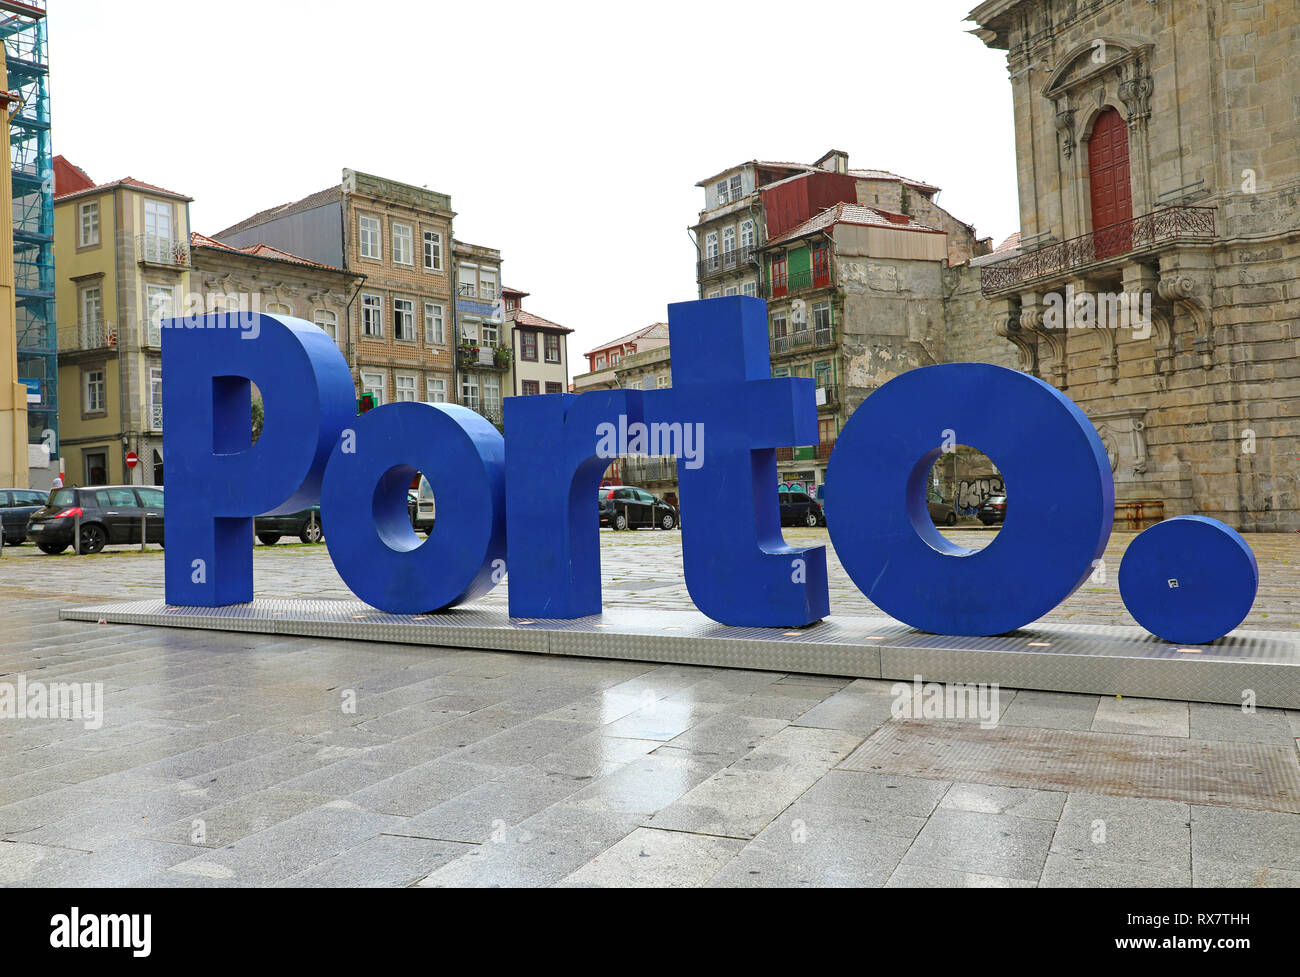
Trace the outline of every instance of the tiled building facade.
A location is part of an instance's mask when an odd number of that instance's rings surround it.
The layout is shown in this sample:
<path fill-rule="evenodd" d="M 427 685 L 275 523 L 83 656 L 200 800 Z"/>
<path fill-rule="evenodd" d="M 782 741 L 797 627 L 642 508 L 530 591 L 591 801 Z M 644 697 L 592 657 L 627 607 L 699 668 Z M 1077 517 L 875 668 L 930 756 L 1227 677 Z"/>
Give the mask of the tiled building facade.
<path fill-rule="evenodd" d="M 213 236 L 220 242 L 238 248 L 260 243 L 365 276 L 349 309 L 345 350 L 359 392 L 371 392 L 378 404 L 397 401 L 455 401 L 453 259 L 451 251 L 453 213 L 448 195 L 345 168 L 341 183 L 295 202 L 263 211 Z"/>

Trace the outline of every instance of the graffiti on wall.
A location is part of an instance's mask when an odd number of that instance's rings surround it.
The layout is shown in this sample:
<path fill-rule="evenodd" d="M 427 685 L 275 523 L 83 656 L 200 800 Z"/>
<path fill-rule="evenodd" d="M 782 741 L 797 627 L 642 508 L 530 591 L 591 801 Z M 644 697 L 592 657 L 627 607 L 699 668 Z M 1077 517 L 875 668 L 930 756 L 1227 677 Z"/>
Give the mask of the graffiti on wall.
<path fill-rule="evenodd" d="M 1000 474 L 959 481 L 955 506 L 959 512 L 965 514 L 974 514 L 981 504 L 991 496 L 1005 493 L 1004 481 Z"/>

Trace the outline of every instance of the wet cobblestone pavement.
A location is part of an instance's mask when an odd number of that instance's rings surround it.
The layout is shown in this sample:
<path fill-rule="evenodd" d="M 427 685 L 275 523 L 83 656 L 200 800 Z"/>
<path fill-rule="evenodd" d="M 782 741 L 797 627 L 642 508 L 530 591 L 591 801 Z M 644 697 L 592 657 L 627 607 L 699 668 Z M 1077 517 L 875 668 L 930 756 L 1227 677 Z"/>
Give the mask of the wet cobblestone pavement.
<path fill-rule="evenodd" d="M 27 546 L 6 549 L 0 564 L 0 697 L 19 682 L 103 683 L 103 725 L 76 720 L 0 718 L 0 883 L 7 885 L 441 885 L 1294 886 L 1300 883 L 1300 817 L 1295 811 L 1300 713 L 1197 703 L 1000 689 L 992 729 L 973 721 L 893 718 L 891 683 L 715 669 L 59 621 L 58 609 L 67 604 L 161 597 L 162 553 L 119 548 L 95 557 L 46 556 Z M 677 532 L 601 533 L 605 604 L 687 608 Z M 1244 627 L 1276 631 L 1300 629 L 1300 536 L 1250 536 L 1261 567 L 1260 598 Z M 322 546 L 282 545 L 255 551 L 259 597 L 348 597 Z M 1046 620 L 1131 625 L 1114 584 L 1128 533 L 1113 535 L 1104 580 L 1084 587 Z M 1270 774 L 1238 783 L 1227 803 L 1188 803 L 1168 783 L 1246 762 Z M 877 614 L 831 559 L 832 613 Z M 993 778 L 981 760 L 1012 744 L 1048 759 L 1049 772 L 1001 767 Z M 1065 758 L 1096 751 L 1109 757 L 1105 782 L 1074 774 Z M 945 767 L 921 762 L 926 741 L 944 744 Z M 786 530 L 790 542 L 825 542 L 823 530 Z M 991 533 L 959 530 L 950 535 L 978 546 Z M 1150 756 L 1169 757 L 1159 777 L 1150 774 Z M 483 603 L 504 606 L 504 586 Z"/>

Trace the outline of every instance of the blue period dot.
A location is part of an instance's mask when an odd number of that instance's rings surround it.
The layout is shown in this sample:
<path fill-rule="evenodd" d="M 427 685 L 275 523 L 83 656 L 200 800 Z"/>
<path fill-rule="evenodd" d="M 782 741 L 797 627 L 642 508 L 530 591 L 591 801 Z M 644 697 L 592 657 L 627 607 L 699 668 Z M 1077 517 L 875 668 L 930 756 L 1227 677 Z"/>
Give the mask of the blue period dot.
<path fill-rule="evenodd" d="M 1179 516 L 1154 525 L 1137 536 L 1124 553 L 1119 572 L 1119 589 L 1126 607 L 1139 624 L 1162 639 L 1177 644 L 1204 644 L 1220 638 L 1239 626 L 1251 609 L 1258 587 L 1258 568 L 1253 552 L 1239 533 L 1217 520 L 1199 516 Z"/>

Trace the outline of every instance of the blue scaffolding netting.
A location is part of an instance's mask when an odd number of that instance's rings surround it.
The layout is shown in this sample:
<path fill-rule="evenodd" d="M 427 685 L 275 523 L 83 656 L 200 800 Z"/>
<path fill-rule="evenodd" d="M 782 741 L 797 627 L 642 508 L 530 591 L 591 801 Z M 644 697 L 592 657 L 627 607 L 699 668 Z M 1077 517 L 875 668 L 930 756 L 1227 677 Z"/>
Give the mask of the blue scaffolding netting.
<path fill-rule="evenodd" d="M 10 92 L 17 92 L 22 105 L 10 120 L 10 137 L 18 375 L 28 387 L 29 443 L 48 443 L 53 457 L 58 457 L 58 414 L 57 331 L 55 304 L 53 177 L 50 129 L 46 11 L 45 0 L 5 1 L 0 3 L 0 36 L 3 40 Z"/>

